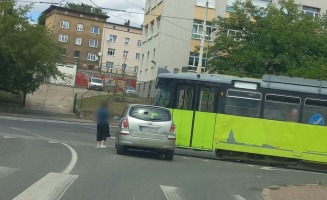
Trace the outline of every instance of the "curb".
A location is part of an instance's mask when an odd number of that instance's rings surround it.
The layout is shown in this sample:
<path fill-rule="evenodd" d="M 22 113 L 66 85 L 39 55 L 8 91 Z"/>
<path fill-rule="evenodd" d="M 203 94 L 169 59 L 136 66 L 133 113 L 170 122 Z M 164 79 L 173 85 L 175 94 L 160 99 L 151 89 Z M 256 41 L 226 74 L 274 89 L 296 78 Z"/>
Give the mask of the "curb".
<path fill-rule="evenodd" d="M 263 192 L 262 192 L 261 196 L 263 199 L 264 200 L 274 200 L 270 197 L 271 189 L 268 188 L 264 188 Z"/>

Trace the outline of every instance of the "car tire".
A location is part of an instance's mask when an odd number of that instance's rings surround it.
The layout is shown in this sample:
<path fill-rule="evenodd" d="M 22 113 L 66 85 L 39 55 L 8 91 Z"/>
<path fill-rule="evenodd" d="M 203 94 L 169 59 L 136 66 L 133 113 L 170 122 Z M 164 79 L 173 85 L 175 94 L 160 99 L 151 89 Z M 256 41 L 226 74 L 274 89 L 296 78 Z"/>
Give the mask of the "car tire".
<path fill-rule="evenodd" d="M 124 155 L 126 151 L 125 147 L 120 145 L 117 145 L 116 153 L 120 155 Z"/>
<path fill-rule="evenodd" d="M 171 151 L 169 150 L 165 152 L 165 160 L 172 161 L 174 156 L 174 151 Z"/>

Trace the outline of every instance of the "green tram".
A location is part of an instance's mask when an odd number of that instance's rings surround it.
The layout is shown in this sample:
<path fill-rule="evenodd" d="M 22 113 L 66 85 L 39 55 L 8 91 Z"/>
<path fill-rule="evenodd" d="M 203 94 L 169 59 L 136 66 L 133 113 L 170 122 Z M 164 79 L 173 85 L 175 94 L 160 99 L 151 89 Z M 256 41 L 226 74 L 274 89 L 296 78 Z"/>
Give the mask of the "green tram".
<path fill-rule="evenodd" d="M 242 78 L 222 75 L 179 73 L 164 73 L 158 75 L 156 86 L 160 91 L 155 101 L 154 105 L 170 108 L 176 128 L 176 147 L 181 148 L 209 151 L 215 151 L 218 157 L 240 160 L 245 159 L 258 159 L 271 162 L 291 162 L 303 160 L 308 161 L 327 163 L 327 81 L 321 81 L 315 80 L 266 75 L 261 79 Z"/>

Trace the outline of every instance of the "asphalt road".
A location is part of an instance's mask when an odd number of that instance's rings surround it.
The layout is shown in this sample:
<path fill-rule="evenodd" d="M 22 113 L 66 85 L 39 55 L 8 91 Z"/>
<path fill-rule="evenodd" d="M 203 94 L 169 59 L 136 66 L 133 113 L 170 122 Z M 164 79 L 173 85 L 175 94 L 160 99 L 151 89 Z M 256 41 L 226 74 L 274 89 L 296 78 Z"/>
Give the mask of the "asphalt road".
<path fill-rule="evenodd" d="M 41 199 L 46 200 L 51 199 L 70 200 L 74 199 L 83 200 L 181 200 L 217 199 L 226 200 L 256 200 L 261 199 L 262 188 L 275 185 L 316 183 L 320 180 L 327 184 L 327 174 L 296 170 L 269 167 L 264 165 L 257 165 L 223 161 L 215 159 L 212 153 L 207 153 L 179 150 L 172 162 L 166 161 L 158 154 L 143 152 L 130 152 L 124 156 L 116 155 L 113 147 L 114 139 L 108 140 L 108 149 L 95 149 L 95 125 L 76 122 L 68 122 L 17 118 L 16 117 L 0 117 L 0 200 L 36 200 Z"/>

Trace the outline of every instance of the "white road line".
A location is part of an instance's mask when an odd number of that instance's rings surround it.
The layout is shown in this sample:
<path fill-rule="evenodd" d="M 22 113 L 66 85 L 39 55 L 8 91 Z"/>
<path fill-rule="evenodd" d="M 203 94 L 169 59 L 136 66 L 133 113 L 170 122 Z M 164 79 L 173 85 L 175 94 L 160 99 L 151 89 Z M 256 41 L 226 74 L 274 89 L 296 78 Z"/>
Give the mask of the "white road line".
<path fill-rule="evenodd" d="M 75 166 L 77 162 L 78 158 L 76 151 L 70 146 L 64 143 L 59 143 L 64 145 L 70 150 L 71 154 L 71 160 L 67 167 L 66 168 L 62 173 L 67 174 L 68 174 L 72 171 Z"/>
<path fill-rule="evenodd" d="M 235 200 L 246 200 L 246 199 L 239 195 L 233 195 L 234 199 Z"/>
<path fill-rule="evenodd" d="M 16 137 L 11 136 L 3 136 L 3 138 L 8 139 L 12 139 Z"/>
<path fill-rule="evenodd" d="M 75 175 L 63 174 L 57 173 L 53 173 L 51 172 L 35 183 L 28 188 L 12 200 L 59 200 L 71 185 L 77 178 L 79 176 Z"/>
<path fill-rule="evenodd" d="M 43 136 L 38 134 L 34 133 L 21 129 L 13 127 L 9 127 L 12 129 L 27 133 L 31 134 L 35 136 L 45 138 Z"/>
<path fill-rule="evenodd" d="M 209 162 L 209 160 L 202 160 L 205 162 Z"/>
<path fill-rule="evenodd" d="M 259 169 L 263 170 L 272 171 L 291 171 L 289 170 L 283 169 L 271 167 L 262 167 Z"/>
<path fill-rule="evenodd" d="M 14 168 L 4 167 L 0 166 L 0 179 L 12 174 L 20 170 L 21 169 Z"/>
<path fill-rule="evenodd" d="M 166 186 L 160 185 L 160 187 L 167 199 L 168 200 L 182 200 L 182 199 L 178 194 L 178 188 L 176 187 Z"/>

